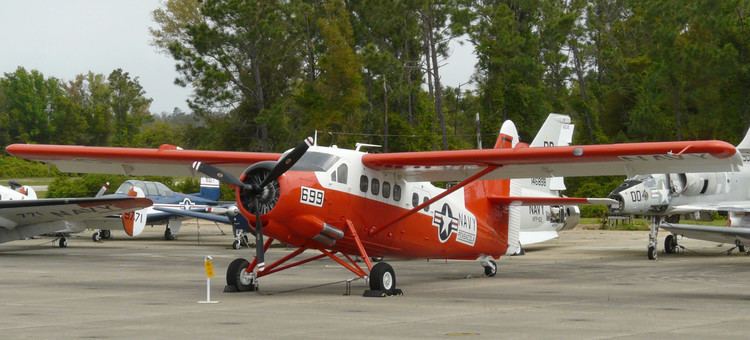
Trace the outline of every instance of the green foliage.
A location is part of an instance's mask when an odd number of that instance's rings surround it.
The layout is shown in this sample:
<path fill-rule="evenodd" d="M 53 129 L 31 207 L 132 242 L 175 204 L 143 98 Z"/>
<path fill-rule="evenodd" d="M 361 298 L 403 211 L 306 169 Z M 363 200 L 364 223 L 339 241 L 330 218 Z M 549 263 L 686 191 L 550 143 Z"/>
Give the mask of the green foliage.
<path fill-rule="evenodd" d="M 59 171 L 54 166 L 50 166 L 39 162 L 29 161 L 14 157 L 0 155 L 0 178 L 5 178 L 9 179 L 14 178 L 47 177 L 58 175 Z"/>

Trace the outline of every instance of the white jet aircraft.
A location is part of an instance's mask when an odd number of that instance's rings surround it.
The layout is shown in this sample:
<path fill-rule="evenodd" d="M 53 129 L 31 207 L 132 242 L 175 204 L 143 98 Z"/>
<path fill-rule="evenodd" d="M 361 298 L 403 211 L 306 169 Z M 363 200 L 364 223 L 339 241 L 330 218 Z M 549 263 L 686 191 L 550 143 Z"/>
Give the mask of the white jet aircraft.
<path fill-rule="evenodd" d="M 648 249 L 648 258 L 652 260 L 657 259 L 657 237 L 659 228 L 667 230 L 671 233 L 665 238 L 664 247 L 665 253 L 674 253 L 680 246 L 677 241 L 677 235 L 681 236 L 710 241 L 735 244 L 738 251 L 745 252 L 745 245 L 750 244 L 750 129 L 736 149 L 742 157 L 743 166 L 736 172 L 682 173 L 639 175 L 627 179 L 618 187 L 610 193 L 609 197 L 620 203 L 610 207 L 610 214 L 619 215 L 640 215 L 649 216 L 651 220 Z M 729 215 L 729 227 L 679 224 L 679 215 L 698 211 L 726 211 Z"/>
<path fill-rule="evenodd" d="M 136 197 L 104 198 L 100 197 L 86 198 L 38 199 L 33 188 L 11 181 L 11 187 L 0 186 L 0 243 L 16 240 L 21 240 L 33 236 L 53 234 L 58 237 L 58 246 L 62 248 L 67 247 L 67 236 L 72 233 L 80 232 L 88 228 L 97 228 L 103 224 L 111 225 L 116 223 L 122 226 L 127 233 L 140 232 L 145 225 L 145 219 L 139 209 L 147 207 L 152 205 L 152 201 L 143 197 L 143 193 L 135 191 L 130 195 Z M 117 215 L 122 215 L 117 219 L 110 218 Z"/>

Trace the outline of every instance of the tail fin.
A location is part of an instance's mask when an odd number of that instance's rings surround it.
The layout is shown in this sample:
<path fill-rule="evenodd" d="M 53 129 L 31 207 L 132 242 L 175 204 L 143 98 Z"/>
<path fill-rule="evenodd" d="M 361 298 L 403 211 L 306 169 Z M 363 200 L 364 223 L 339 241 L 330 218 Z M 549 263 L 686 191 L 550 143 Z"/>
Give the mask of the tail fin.
<path fill-rule="evenodd" d="M 750 129 L 749 129 L 746 134 L 742 141 L 737 145 L 737 149 L 741 150 L 750 151 Z"/>
<path fill-rule="evenodd" d="M 199 196 L 206 199 L 215 201 L 219 200 L 221 194 L 220 189 L 220 185 L 219 181 L 213 178 L 207 177 L 201 177 L 200 187 L 200 191 Z"/>
<path fill-rule="evenodd" d="M 125 213 L 124 212 L 121 216 L 123 227 L 127 235 L 132 236 L 136 236 L 140 234 L 144 230 L 146 221 L 146 212 L 148 208 L 138 210 Z M 133 186 L 127 195 L 134 197 L 145 197 L 143 190 L 137 187 Z"/>
<path fill-rule="evenodd" d="M 569 116 L 552 113 L 547 118 L 530 145 L 530 147 L 543 147 L 566 146 L 571 145 L 574 127 Z M 526 189 L 541 190 L 556 195 L 561 191 L 566 189 L 563 177 L 553 177 L 551 178 L 540 178 L 517 180 L 512 181 Z"/>

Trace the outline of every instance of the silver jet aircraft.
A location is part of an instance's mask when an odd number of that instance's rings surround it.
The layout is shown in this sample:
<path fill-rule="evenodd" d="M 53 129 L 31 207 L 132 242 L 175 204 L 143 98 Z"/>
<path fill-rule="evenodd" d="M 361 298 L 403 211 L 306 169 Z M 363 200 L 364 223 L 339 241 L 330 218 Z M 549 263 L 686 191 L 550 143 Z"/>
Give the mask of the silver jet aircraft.
<path fill-rule="evenodd" d="M 648 250 L 648 258 L 654 260 L 657 256 L 657 237 L 659 228 L 669 231 L 664 243 L 665 253 L 674 253 L 679 246 L 677 236 L 681 236 L 710 241 L 735 244 L 738 251 L 745 252 L 745 245 L 750 244 L 750 129 L 736 149 L 742 157 L 742 166 L 735 172 L 683 173 L 640 175 L 628 178 L 618 187 L 608 196 L 619 203 L 610 207 L 610 215 L 641 215 L 651 217 Z M 729 216 L 729 227 L 679 224 L 679 215 L 698 211 L 727 211 Z"/>

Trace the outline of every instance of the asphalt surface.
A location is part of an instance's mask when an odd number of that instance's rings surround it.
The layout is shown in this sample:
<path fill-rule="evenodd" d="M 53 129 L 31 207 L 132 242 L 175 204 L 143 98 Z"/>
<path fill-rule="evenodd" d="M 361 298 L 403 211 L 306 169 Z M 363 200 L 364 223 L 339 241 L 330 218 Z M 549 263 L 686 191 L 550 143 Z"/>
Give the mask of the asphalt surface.
<path fill-rule="evenodd" d="M 689 250 L 682 255 L 660 255 L 658 262 L 646 260 L 646 232 L 586 231 L 564 232 L 560 239 L 529 248 L 526 255 L 502 259 L 497 277 L 485 278 L 478 262 L 464 261 L 386 259 L 396 270 L 398 286 L 404 290 L 405 296 L 366 299 L 359 295 L 367 288 L 362 280 L 352 282 L 352 295 L 345 297 L 345 280 L 353 276 L 329 260 L 318 261 L 263 278 L 260 293 L 222 293 L 225 268 L 234 257 L 251 255 L 251 251 L 230 249 L 230 235 L 222 236 L 214 225 L 202 225 L 200 237 L 194 225 L 187 224 L 175 241 L 161 241 L 162 228 L 148 229 L 141 239 L 125 239 L 121 232 L 113 232 L 116 239 L 98 243 L 91 242 L 89 232 L 70 239 L 68 249 L 58 249 L 46 238 L 0 244 L 0 338 L 351 338 L 680 338 L 747 338 L 750 321 L 748 279 L 749 256 L 721 254 L 731 247 L 687 239 L 682 242 Z M 212 297 L 218 304 L 197 304 L 205 298 L 204 255 L 214 256 L 217 274 L 212 283 Z M 271 248 L 269 261 L 290 252 L 284 248 Z"/>

